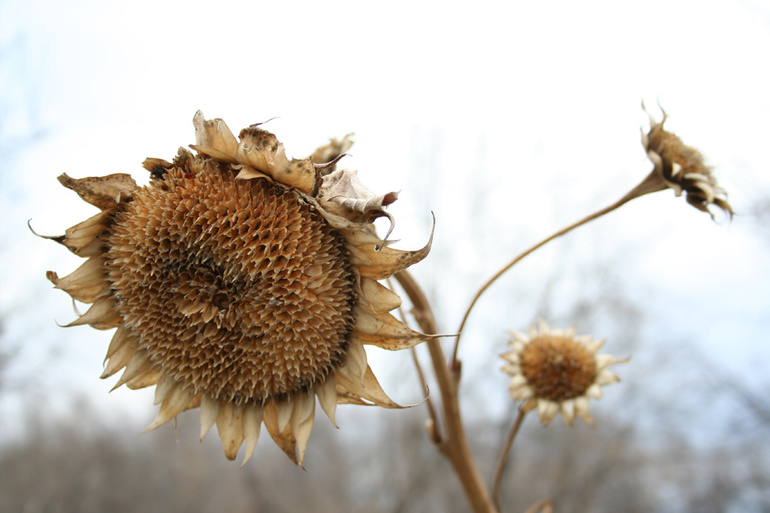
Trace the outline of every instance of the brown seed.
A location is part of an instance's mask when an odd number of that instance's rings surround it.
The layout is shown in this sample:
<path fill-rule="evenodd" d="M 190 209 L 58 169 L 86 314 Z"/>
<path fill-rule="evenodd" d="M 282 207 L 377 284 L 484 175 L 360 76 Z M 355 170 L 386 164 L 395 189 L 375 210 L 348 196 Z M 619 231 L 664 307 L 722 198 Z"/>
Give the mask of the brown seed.
<path fill-rule="evenodd" d="M 240 404 L 284 396 L 320 383 L 343 358 L 354 320 L 352 310 L 356 298 L 353 273 L 345 244 L 325 220 L 292 190 L 263 180 L 235 180 L 235 173 L 207 170 L 191 175 L 190 170 L 175 167 L 164 175 L 164 188 L 150 187 L 141 189 L 123 211 L 116 215 L 106 257 L 109 278 L 123 322 L 139 337 L 139 347 L 147 351 L 149 358 L 191 391 Z"/>

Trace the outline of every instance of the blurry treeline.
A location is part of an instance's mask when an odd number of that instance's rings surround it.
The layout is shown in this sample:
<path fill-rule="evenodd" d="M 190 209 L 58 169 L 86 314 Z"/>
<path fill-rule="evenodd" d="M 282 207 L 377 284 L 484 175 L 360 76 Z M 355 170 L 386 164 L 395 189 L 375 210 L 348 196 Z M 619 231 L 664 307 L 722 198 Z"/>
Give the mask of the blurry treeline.
<path fill-rule="evenodd" d="M 254 458 L 243 468 L 223 458 L 215 436 L 210 435 L 198 444 L 197 414 L 184 413 L 175 427 L 173 423 L 152 434 L 140 434 L 135 422 L 106 421 L 85 402 L 74 408 L 70 416 L 52 421 L 33 404 L 25 421 L 26 437 L 0 448 L 0 511 L 25 513 L 170 512 L 450 512 L 467 512 L 467 504 L 447 463 L 433 450 L 421 428 L 424 414 L 419 408 L 400 412 L 370 411 L 357 415 L 357 427 L 349 416 L 338 433 L 321 418 L 311 438 L 307 471 L 295 467 L 267 440 L 262 440 Z M 746 512 L 770 510 L 770 453 L 759 435 L 699 446 L 673 423 L 666 427 L 667 440 L 650 448 L 633 419 L 622 420 L 605 408 L 597 414 L 598 426 L 594 428 L 581 424 L 569 429 L 559 421 L 545 430 L 533 422 L 526 423 L 504 482 L 503 510 L 520 512 L 542 497 L 552 497 L 559 513 L 584 512 Z M 509 420 L 473 419 L 468 429 L 486 468 L 491 469 Z M 756 426 L 765 439 L 770 431 L 766 418 Z M 704 408 L 708 408 L 709 397 L 703 397 Z M 741 401 L 734 401 L 735 408 L 743 408 Z"/>
<path fill-rule="evenodd" d="M 424 432 L 425 406 L 399 411 L 340 406 L 337 431 L 319 410 L 306 458 L 307 470 L 296 467 L 271 442 L 264 428 L 254 457 L 243 468 L 223 458 L 217 437 L 213 433 L 198 443 L 198 410 L 186 413 L 153 433 L 141 434 L 142 423 L 133 416 L 121 420 L 119 411 L 98 410 L 85 399 L 73 403 L 67 416 L 51 418 L 45 399 L 36 395 L 27 402 L 28 415 L 22 419 L 24 436 L 0 445 L 0 511 L 25 513 L 220 512 L 467 512 L 468 505 L 450 466 L 431 445 Z M 610 347 L 614 354 L 634 354 L 631 364 L 621 368 L 623 382 L 607 389 L 607 397 L 591 405 L 596 427 L 579 422 L 569 428 L 559 419 L 543 429 L 534 415 L 526 419 L 503 478 L 502 506 L 505 512 L 522 512 L 541 498 L 552 497 L 556 513 L 609 512 L 770 512 L 770 399 L 700 356 L 698 346 L 684 344 L 680 351 L 659 351 L 627 336 L 623 348 Z M 468 394 L 462 406 L 474 452 L 489 479 L 516 407 L 511 401 L 502 415 L 487 407 L 501 398 L 493 390 L 504 390 L 505 378 L 469 375 L 464 378 Z M 571 304 L 568 313 L 550 311 L 560 283 L 549 284 L 540 300 L 540 314 L 546 317 L 579 318 L 588 327 L 609 316 L 626 334 L 638 332 L 642 313 L 617 290 L 617 280 L 607 280 L 598 295 Z M 406 357 L 404 367 L 390 369 L 391 378 L 409 383 L 393 391 L 395 397 L 404 397 L 416 384 Z"/>

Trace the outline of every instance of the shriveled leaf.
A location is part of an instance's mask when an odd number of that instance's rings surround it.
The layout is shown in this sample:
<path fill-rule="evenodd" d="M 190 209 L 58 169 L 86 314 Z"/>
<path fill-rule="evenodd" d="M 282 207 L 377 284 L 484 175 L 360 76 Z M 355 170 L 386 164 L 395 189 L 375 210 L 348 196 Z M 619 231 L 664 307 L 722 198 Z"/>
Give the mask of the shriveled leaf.
<path fill-rule="evenodd" d="M 332 138 L 329 143 L 316 149 L 311 156 L 313 162 L 321 167 L 321 175 L 325 176 L 335 171 L 335 161 L 349 150 L 352 146 L 354 142 L 352 139 L 353 134 L 351 133 L 344 136 L 342 140 Z"/>
<path fill-rule="evenodd" d="M 282 169 L 276 168 L 273 172 L 273 178 L 279 182 L 290 186 L 309 194 L 314 190 L 317 179 L 316 178 L 317 174 L 312 160 L 308 158 L 303 160 L 293 159 L 287 167 Z"/>
<path fill-rule="evenodd" d="M 394 202 L 398 196 L 398 192 L 392 192 L 382 195 L 377 195 L 363 185 L 357 176 L 357 171 L 345 170 L 337 170 L 324 177 L 318 196 L 318 200 L 325 208 L 338 215 L 360 222 L 370 222 L 378 217 L 385 216 L 384 207 Z"/>
<path fill-rule="evenodd" d="M 193 119 L 196 135 L 196 144 L 192 146 L 197 151 L 232 164 L 237 162 L 237 154 L 238 142 L 224 121 L 218 118 L 211 120 L 205 120 L 202 111 L 197 111 Z"/>
<path fill-rule="evenodd" d="M 237 150 L 236 156 L 239 163 L 248 165 L 275 178 L 276 172 L 285 170 L 290 164 L 285 154 L 283 144 L 279 142 L 275 135 L 256 126 L 252 126 L 241 131 L 239 136 L 240 140 Z"/>
<path fill-rule="evenodd" d="M 118 204 L 132 197 L 134 191 L 138 188 L 135 181 L 127 174 L 119 173 L 100 177 L 88 177 L 80 179 L 74 179 L 65 174 L 60 175 L 58 179 L 62 185 L 74 191 L 85 201 L 103 210 L 115 209 Z"/>

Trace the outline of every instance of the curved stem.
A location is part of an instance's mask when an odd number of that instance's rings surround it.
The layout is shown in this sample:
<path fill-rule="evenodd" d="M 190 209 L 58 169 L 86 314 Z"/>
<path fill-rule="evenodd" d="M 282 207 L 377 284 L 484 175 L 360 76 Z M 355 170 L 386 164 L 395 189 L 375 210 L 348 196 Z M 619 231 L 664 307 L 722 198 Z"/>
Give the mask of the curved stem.
<path fill-rule="evenodd" d="M 617 209 L 629 201 L 643 195 L 664 190 L 669 187 L 660 174 L 653 170 L 647 177 L 618 201 L 583 218 L 554 233 L 518 255 L 496 273 L 477 291 L 465 313 L 459 328 L 453 351 L 452 362 L 453 369 L 459 365 L 457 357 L 459 345 L 465 325 L 476 303 L 486 290 L 506 272 L 524 258 L 549 242 L 583 225 Z"/>
<path fill-rule="evenodd" d="M 553 504 L 551 500 L 547 498 L 541 500 L 537 502 L 524 513 L 553 513 Z"/>
<path fill-rule="evenodd" d="M 504 447 L 502 451 L 495 470 L 492 489 L 492 497 L 497 508 L 500 509 L 499 502 L 499 486 L 502 475 L 505 468 L 505 464 L 513 442 L 522 422 L 524 417 L 527 412 L 520 407 L 518 413 L 518 415 L 509 433 Z"/>
<path fill-rule="evenodd" d="M 429 412 L 429 417 L 430 423 L 428 426 L 428 433 L 434 443 L 439 444 L 441 443 L 441 435 L 439 429 L 438 418 L 436 410 L 428 392 L 429 388 L 426 381 L 417 353 L 416 348 L 412 346 L 411 350 L 412 358 L 418 374 L 419 379 L 423 389 L 428 396 L 426 400 L 426 404 Z"/>
<path fill-rule="evenodd" d="M 426 342 L 440 391 L 445 432 L 443 437 L 436 437 L 434 440 L 440 452 L 451 462 L 475 513 L 499 513 L 491 498 L 472 455 L 462 422 L 459 406 L 457 388 L 438 339 L 430 338 Z M 414 308 L 417 322 L 425 334 L 437 334 L 438 330 L 432 311 L 425 295 L 412 276 L 406 271 L 401 271 L 394 276 L 410 299 Z"/>

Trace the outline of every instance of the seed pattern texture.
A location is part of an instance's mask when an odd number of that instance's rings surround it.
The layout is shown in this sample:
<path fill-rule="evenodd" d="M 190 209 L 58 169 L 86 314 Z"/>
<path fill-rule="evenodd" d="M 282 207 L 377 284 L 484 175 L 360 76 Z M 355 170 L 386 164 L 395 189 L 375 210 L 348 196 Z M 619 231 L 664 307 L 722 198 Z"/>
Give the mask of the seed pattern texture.
<path fill-rule="evenodd" d="M 519 356 L 522 373 L 525 377 L 537 396 L 555 402 L 559 402 L 583 395 L 594 382 L 597 374 L 597 368 L 594 355 L 586 349 L 576 344 L 569 338 L 548 335 L 536 338 L 526 345 Z"/>
<path fill-rule="evenodd" d="M 234 172 L 205 169 L 193 175 L 186 169 L 175 167 L 164 174 L 161 186 L 142 189 L 124 211 L 117 215 L 107 254 L 108 274 L 120 315 L 139 340 L 139 348 L 192 393 L 201 393 L 237 404 L 279 398 L 321 382 L 343 358 L 353 322 L 352 309 L 355 301 L 354 278 L 344 244 L 334 230 L 292 190 L 264 180 L 234 180 Z"/>

